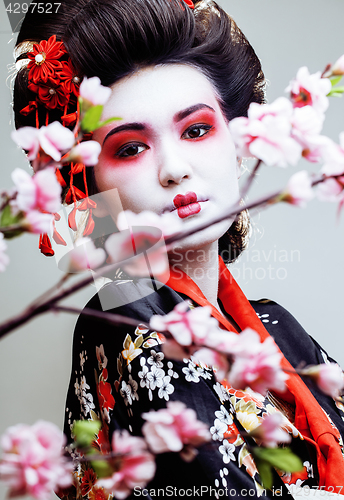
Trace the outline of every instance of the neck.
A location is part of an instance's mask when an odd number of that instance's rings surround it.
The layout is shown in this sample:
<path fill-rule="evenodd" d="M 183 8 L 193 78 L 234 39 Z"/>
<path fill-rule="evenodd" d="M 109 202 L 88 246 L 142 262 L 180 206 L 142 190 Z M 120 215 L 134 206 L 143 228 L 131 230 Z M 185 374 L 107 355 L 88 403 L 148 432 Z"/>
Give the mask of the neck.
<path fill-rule="evenodd" d="M 180 269 L 186 273 L 196 284 L 210 303 L 220 311 L 217 299 L 218 293 L 219 266 L 218 261 L 218 243 L 216 241 L 200 249 L 190 250 L 180 252 L 177 250 L 169 256 L 172 269 Z"/>

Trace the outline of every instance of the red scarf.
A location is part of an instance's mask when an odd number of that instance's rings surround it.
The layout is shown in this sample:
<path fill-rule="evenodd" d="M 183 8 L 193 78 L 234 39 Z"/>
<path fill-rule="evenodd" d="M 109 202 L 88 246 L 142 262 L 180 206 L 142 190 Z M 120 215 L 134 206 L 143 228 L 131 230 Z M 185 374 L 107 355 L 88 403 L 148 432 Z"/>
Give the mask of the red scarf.
<path fill-rule="evenodd" d="M 331 487 L 332 491 L 337 486 L 342 485 L 344 476 L 344 462 L 338 439 L 338 430 L 333 428 L 321 407 L 302 380 L 297 374 L 290 374 L 287 383 L 289 394 L 283 392 L 282 399 L 295 402 L 295 426 L 307 440 L 312 442 L 316 448 L 317 454 L 317 463 L 319 475 L 319 486 Z M 255 330 L 263 341 L 270 336 L 242 291 L 234 279 L 221 258 L 219 258 L 219 289 L 218 294 L 225 310 L 239 326 L 241 330 L 249 327 Z M 201 306 L 210 305 L 212 309 L 212 314 L 228 331 L 236 331 L 230 323 L 220 313 L 215 307 L 210 304 L 198 287 L 189 276 L 184 273 L 181 280 L 179 268 L 177 273 L 172 270 L 167 285 L 176 291 L 185 295 Z M 294 369 L 283 355 L 282 366 L 289 370 Z"/>

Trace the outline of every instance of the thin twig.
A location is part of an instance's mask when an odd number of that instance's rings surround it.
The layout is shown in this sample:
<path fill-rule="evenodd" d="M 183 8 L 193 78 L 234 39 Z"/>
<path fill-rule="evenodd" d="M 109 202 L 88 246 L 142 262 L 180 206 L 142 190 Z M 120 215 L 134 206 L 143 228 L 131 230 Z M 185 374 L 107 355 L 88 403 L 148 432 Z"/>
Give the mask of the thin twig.
<path fill-rule="evenodd" d="M 242 189 L 241 193 L 241 197 L 244 199 L 249 190 L 256 175 L 259 168 L 263 161 L 258 159 L 254 167 L 250 173 L 248 178 Z"/>
<path fill-rule="evenodd" d="M 327 74 L 325 73 L 328 73 L 332 66 L 331 64 L 327 64 L 323 71 L 321 75 L 321 78 L 328 78 L 324 76 Z M 328 76 L 330 76 L 329 74 Z"/>
<path fill-rule="evenodd" d="M 200 231 L 204 229 L 225 219 L 230 218 L 238 214 L 237 213 L 247 209 L 248 210 L 252 208 L 263 206 L 267 204 L 273 204 L 277 202 L 284 190 L 278 190 L 278 191 L 262 197 L 257 200 L 250 203 L 246 203 L 242 204 L 238 203 L 229 209 L 225 212 L 209 221 L 200 224 L 190 229 L 176 234 L 166 238 L 165 243 L 169 250 L 172 243 L 176 242 Z"/>
<path fill-rule="evenodd" d="M 103 275 L 104 272 L 111 272 L 118 268 L 118 263 L 101 268 L 94 274 L 86 277 L 81 280 L 67 289 L 63 289 L 55 296 L 41 303 L 38 307 L 33 303 L 29 306 L 21 313 L 17 316 L 6 321 L 0 325 L 0 339 L 13 330 L 24 324 L 36 316 L 44 313 L 51 309 L 53 305 L 85 287 L 95 279 Z"/>
<path fill-rule="evenodd" d="M 110 313 L 96 310 L 88 308 L 81 309 L 77 308 L 64 306 L 55 305 L 51 307 L 51 310 L 56 311 L 69 313 L 74 314 L 82 314 L 87 316 L 94 317 L 98 319 L 103 322 L 114 325 L 125 324 L 136 327 L 144 322 L 139 319 L 134 319 L 123 315 Z"/>
<path fill-rule="evenodd" d="M 4 209 L 10 202 L 11 201 L 15 199 L 17 195 L 17 193 L 16 193 L 11 196 L 12 197 L 7 197 L 4 201 L 0 206 L 0 211 L 1 213 Z M 2 197 L 7 196 L 8 196 L 7 193 L 2 193 Z"/>
<path fill-rule="evenodd" d="M 25 231 L 25 228 L 21 225 L 23 224 L 14 224 L 8 226 L 0 227 L 0 231 L 1 233 L 5 233 L 12 232 L 20 230 Z"/>
<path fill-rule="evenodd" d="M 37 306 L 44 302 L 47 298 L 49 296 L 55 292 L 57 288 L 58 289 L 71 277 L 71 273 L 66 273 L 58 282 L 57 284 L 50 288 L 34 300 L 34 302 L 30 305 L 37 305 Z"/>

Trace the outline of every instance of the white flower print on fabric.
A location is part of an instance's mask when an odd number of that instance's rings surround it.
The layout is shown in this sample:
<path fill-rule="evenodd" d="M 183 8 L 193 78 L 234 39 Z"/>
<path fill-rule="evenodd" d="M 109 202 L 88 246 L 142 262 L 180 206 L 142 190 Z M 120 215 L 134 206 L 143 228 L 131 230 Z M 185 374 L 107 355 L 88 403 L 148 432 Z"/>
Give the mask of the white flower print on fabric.
<path fill-rule="evenodd" d="M 89 413 L 95 408 L 95 406 L 93 402 L 93 395 L 90 393 L 83 392 L 82 395 L 82 403 L 84 411 L 85 416 Z"/>
<path fill-rule="evenodd" d="M 233 423 L 233 419 L 232 417 L 224 406 L 222 405 L 220 409 L 220 410 L 215 412 L 215 415 L 220 421 L 221 422 L 227 425 L 231 425 Z"/>
<path fill-rule="evenodd" d="M 80 359 L 80 365 L 82 372 L 84 368 L 83 364 L 84 365 L 86 358 L 85 360 L 85 356 L 86 352 L 84 351 L 83 351 L 79 353 Z"/>
<path fill-rule="evenodd" d="M 270 314 L 266 313 L 261 315 L 258 313 L 256 313 L 259 319 L 264 323 L 269 323 L 270 321 L 270 319 L 268 319 L 270 316 Z M 270 324 L 276 325 L 274 324 L 278 324 L 278 320 L 274 320 L 270 322 L 272 323 Z"/>
<path fill-rule="evenodd" d="M 74 385 L 75 391 L 76 396 L 77 396 L 81 406 L 82 412 L 83 412 L 85 416 L 89 413 L 95 408 L 95 406 L 93 402 L 93 395 L 90 393 L 88 393 L 85 391 L 91 387 L 87 384 L 85 376 L 81 376 L 80 386 L 77 377 Z"/>
<path fill-rule="evenodd" d="M 219 471 L 220 477 L 221 477 L 222 485 L 225 489 L 227 486 L 227 480 L 225 476 L 227 476 L 229 472 L 227 468 L 225 467 Z"/>
<path fill-rule="evenodd" d="M 212 387 L 218 396 L 221 402 L 223 402 L 230 399 L 228 394 L 226 390 L 223 385 L 218 382 Z"/>
<path fill-rule="evenodd" d="M 148 395 L 151 402 L 153 398 L 152 390 L 153 392 L 156 388 L 156 387 L 160 388 L 163 384 L 163 380 L 165 376 L 165 371 L 160 368 L 158 368 L 154 365 L 153 365 L 150 372 L 147 374 L 148 386 L 149 390 Z"/>
<path fill-rule="evenodd" d="M 163 398 L 167 401 L 169 401 L 169 395 L 173 393 L 174 391 L 174 387 L 171 383 L 170 385 L 171 377 L 169 376 L 164 376 L 162 385 L 159 389 L 158 394 L 159 398 L 163 399 Z"/>
<path fill-rule="evenodd" d="M 215 419 L 214 424 L 215 425 L 210 428 L 210 432 L 212 436 L 212 439 L 215 440 L 222 441 L 224 436 L 223 437 L 224 434 L 227 430 L 227 424 L 223 423 L 219 419 Z"/>
<path fill-rule="evenodd" d="M 149 364 L 158 368 L 162 368 L 163 366 L 162 360 L 164 359 L 164 354 L 161 352 L 157 352 L 153 349 L 150 351 L 151 355 L 147 360 L 148 364 Z"/>
<path fill-rule="evenodd" d="M 98 362 L 99 368 L 100 370 L 107 367 L 108 360 L 106 356 L 105 357 L 104 347 L 102 343 L 99 348 L 96 345 L 96 355 Z"/>
<path fill-rule="evenodd" d="M 173 363 L 170 361 L 167 362 L 168 371 L 168 375 L 172 378 L 179 378 L 179 377 L 178 373 L 173 370 Z"/>
<path fill-rule="evenodd" d="M 130 388 L 131 390 L 131 394 L 132 400 L 138 400 L 139 398 L 137 392 L 138 387 L 138 383 L 133 379 L 131 375 L 129 375 L 129 379 L 127 384 Z"/>
<path fill-rule="evenodd" d="M 138 375 L 141 380 L 140 381 L 140 387 L 142 388 L 147 387 L 145 388 L 149 388 L 150 382 L 147 376 L 149 372 L 149 370 L 147 366 L 143 364 L 142 367 L 142 371 L 138 372 Z"/>
<path fill-rule="evenodd" d="M 223 462 L 227 464 L 231 461 L 230 460 L 234 461 L 236 460 L 233 452 L 235 451 L 235 447 L 231 442 L 230 444 L 226 438 L 224 441 L 223 439 L 223 443 L 219 448 L 220 453 L 223 455 Z"/>
<path fill-rule="evenodd" d="M 205 379 L 211 379 L 212 377 L 212 373 L 206 368 L 201 366 L 197 366 L 197 368 L 196 368 L 199 375 Z"/>
<path fill-rule="evenodd" d="M 122 384 L 122 386 L 120 390 L 120 393 L 123 398 L 126 405 L 132 405 L 134 399 L 138 400 L 138 396 L 137 391 L 138 385 L 136 381 L 132 379 L 131 375 L 129 375 L 129 379 L 127 384 L 123 379 Z"/>
<path fill-rule="evenodd" d="M 81 393 L 81 388 L 78 381 L 78 378 L 76 378 L 76 380 L 74 384 L 75 392 L 75 394 L 78 398 L 80 401 Z"/>
<path fill-rule="evenodd" d="M 165 372 L 161 369 L 153 365 L 150 372 L 147 374 L 147 378 L 149 382 L 149 388 L 154 391 L 156 387 L 161 387 L 163 383 L 163 379 L 165 375 Z"/>
<path fill-rule="evenodd" d="M 198 383 L 200 379 L 200 375 L 196 368 L 195 369 L 195 364 L 190 361 L 188 362 L 188 366 L 183 368 L 182 370 L 185 375 L 185 378 L 187 380 L 185 381 Z"/>
<path fill-rule="evenodd" d="M 82 392 L 86 392 L 86 389 L 88 389 L 91 387 L 87 384 L 85 376 L 82 376 L 81 379 L 80 384 L 80 388 Z"/>

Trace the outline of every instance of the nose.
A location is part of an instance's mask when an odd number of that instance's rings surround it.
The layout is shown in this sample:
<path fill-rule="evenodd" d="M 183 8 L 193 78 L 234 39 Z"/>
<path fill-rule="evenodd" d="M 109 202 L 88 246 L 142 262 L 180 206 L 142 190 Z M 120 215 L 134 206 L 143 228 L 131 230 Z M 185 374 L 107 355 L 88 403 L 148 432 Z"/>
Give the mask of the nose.
<path fill-rule="evenodd" d="M 175 143 L 173 144 L 166 144 L 160 149 L 159 156 L 159 180 L 162 186 L 167 187 L 173 184 L 180 184 L 184 180 L 190 178 L 192 175 L 192 169 L 190 161 L 188 159 L 178 147 Z"/>

